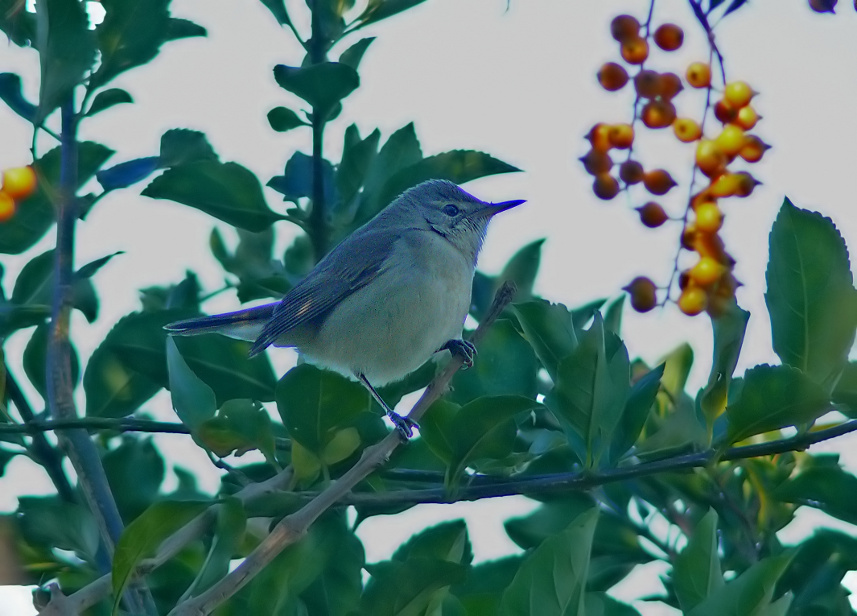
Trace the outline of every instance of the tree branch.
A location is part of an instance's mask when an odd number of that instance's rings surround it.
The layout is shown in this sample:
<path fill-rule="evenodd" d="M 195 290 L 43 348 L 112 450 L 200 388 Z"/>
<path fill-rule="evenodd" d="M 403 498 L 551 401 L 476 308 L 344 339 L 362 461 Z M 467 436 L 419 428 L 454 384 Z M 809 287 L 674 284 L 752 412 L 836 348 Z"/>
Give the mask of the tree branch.
<path fill-rule="evenodd" d="M 319 109 L 314 107 L 312 113 L 312 207 L 309 218 L 310 238 L 314 251 L 315 261 L 318 262 L 328 251 L 330 238 L 329 227 L 326 215 L 327 206 L 324 191 L 323 140 L 324 128 L 328 118 L 322 116 Z M 321 10 L 318 9 L 317 0 L 312 0 L 312 9 L 311 36 L 308 42 L 308 53 L 310 61 L 313 65 L 323 63 L 326 59 L 326 44 L 322 37 Z"/>
<path fill-rule="evenodd" d="M 283 518 L 272 531 L 240 565 L 217 583 L 201 594 L 176 606 L 169 616 L 200 616 L 209 614 L 251 580 L 283 550 L 303 537 L 309 527 L 320 515 L 347 495 L 355 485 L 388 460 L 391 454 L 402 442 L 398 432 L 394 430 L 379 443 L 365 449 L 359 461 L 341 477 L 299 510 Z M 447 366 L 428 386 L 408 416 L 417 422 L 430 406 L 445 392 L 452 377 L 462 365 L 462 358 L 454 355 Z M 471 337 L 471 341 L 477 346 L 487 330 L 511 301 L 515 291 L 515 285 L 507 282 L 499 289 L 492 305 L 485 317 Z"/>

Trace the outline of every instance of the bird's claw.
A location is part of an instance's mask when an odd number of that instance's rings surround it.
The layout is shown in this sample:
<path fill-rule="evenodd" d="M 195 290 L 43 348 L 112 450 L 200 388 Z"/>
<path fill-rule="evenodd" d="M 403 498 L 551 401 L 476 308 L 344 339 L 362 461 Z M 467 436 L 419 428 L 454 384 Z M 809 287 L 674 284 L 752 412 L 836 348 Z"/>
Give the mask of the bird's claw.
<path fill-rule="evenodd" d="M 473 366 L 475 357 L 477 354 L 477 349 L 471 342 L 461 339 L 453 339 L 444 344 L 441 350 L 448 350 L 454 355 L 459 355 L 462 359 L 462 365 L 463 369 L 468 369 Z"/>
<path fill-rule="evenodd" d="M 413 435 L 413 428 L 419 428 L 418 423 L 406 416 L 399 415 L 398 413 L 391 411 L 387 413 L 387 415 L 393 424 L 403 442 L 408 442 Z"/>

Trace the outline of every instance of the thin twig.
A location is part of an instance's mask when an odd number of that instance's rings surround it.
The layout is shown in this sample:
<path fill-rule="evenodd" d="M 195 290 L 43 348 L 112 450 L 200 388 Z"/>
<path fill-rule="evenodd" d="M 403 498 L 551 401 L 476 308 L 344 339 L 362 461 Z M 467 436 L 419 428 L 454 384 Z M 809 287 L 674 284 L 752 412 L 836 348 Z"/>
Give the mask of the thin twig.
<path fill-rule="evenodd" d="M 377 468 L 386 462 L 392 453 L 402 442 L 398 432 L 394 430 L 380 442 L 366 449 L 358 462 L 342 476 L 298 511 L 283 518 L 271 532 L 241 564 L 220 581 L 196 597 L 179 604 L 169 616 L 199 616 L 209 614 L 246 584 L 287 547 L 296 542 L 305 535 L 310 525 L 323 513 L 347 495 L 361 481 Z M 461 356 L 454 356 L 447 366 L 429 385 L 408 416 L 417 422 L 430 406 L 445 392 L 452 377 L 462 364 Z M 516 288 L 513 284 L 505 283 L 498 291 L 493 303 L 485 317 L 471 337 L 471 342 L 477 346 L 487 330 L 511 301 Z"/>

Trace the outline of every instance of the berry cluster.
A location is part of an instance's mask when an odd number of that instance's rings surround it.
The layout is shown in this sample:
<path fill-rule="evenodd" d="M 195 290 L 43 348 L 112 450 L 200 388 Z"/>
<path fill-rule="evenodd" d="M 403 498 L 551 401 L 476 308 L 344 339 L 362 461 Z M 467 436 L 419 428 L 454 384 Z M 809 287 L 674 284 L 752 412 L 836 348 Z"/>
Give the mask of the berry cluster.
<path fill-rule="evenodd" d="M 627 66 L 607 61 L 598 71 L 598 82 L 609 92 L 620 91 L 631 81 L 636 94 L 633 123 L 596 124 L 587 135 L 591 148 L 581 159 L 587 172 L 594 176 L 593 191 L 600 199 L 609 200 L 639 184 L 651 195 L 662 197 L 678 184 L 665 169 L 647 169 L 634 156 L 635 125 L 640 121 L 647 129 L 658 130 L 670 127 L 680 143 L 696 143 L 693 189 L 683 216 L 671 218 L 661 203 L 652 199 L 636 209 L 643 225 L 654 229 L 671 220 L 682 221 L 681 249 L 697 253 L 696 264 L 681 272 L 678 278 L 680 295 L 676 302 L 683 313 L 694 316 L 705 310 L 712 316 L 718 316 L 733 298 L 738 283 L 732 274 L 734 263 L 718 233 L 724 221 L 719 200 L 731 197 L 747 197 L 758 183 L 749 173 L 732 169 L 730 165 L 739 158 L 748 163 L 758 162 L 769 147 L 757 136 L 749 134 L 760 118 L 750 103 L 756 93 L 744 81 L 724 82 L 721 97 L 713 103 L 712 71 L 709 63 L 695 62 L 686 67 L 684 79 L 675 73 L 650 70 L 643 66 L 649 58 L 650 40 L 663 51 L 675 51 L 683 45 L 684 31 L 676 24 L 662 24 L 652 33 L 648 22 L 643 28 L 632 15 L 620 15 L 613 19 L 610 32 L 620 46 L 620 54 Z M 702 121 L 678 116 L 673 101 L 685 89 L 685 83 L 693 89 L 707 91 L 706 105 Z M 649 278 L 638 277 L 626 287 L 635 310 L 645 312 L 657 306 L 657 287 Z M 707 138 L 702 127 L 709 110 L 723 127 L 715 137 Z M 617 165 L 611 156 L 611 150 L 626 150 L 625 160 Z M 701 187 L 695 182 L 698 174 L 705 176 L 707 184 Z M 668 284 L 665 302 L 670 300 Z"/>
<path fill-rule="evenodd" d="M 2 171 L 2 187 L 0 187 L 0 223 L 10 220 L 15 214 L 17 207 L 17 202 L 29 197 L 34 191 L 36 186 L 36 174 L 31 166 L 12 168 Z"/>

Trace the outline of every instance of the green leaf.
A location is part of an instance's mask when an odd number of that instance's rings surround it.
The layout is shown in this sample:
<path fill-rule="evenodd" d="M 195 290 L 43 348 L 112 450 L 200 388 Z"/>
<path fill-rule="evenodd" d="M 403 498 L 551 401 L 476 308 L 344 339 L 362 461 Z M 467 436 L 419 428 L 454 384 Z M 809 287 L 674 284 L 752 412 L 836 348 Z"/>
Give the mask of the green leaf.
<path fill-rule="evenodd" d="M 185 19 L 179 18 L 170 18 L 167 23 L 165 38 L 166 42 L 185 38 L 207 36 L 207 30 L 203 27 L 195 23 Z"/>
<path fill-rule="evenodd" d="M 641 616 L 639 612 L 631 606 L 616 600 L 605 592 L 587 592 L 584 597 L 585 607 L 585 614 L 588 616 Z"/>
<path fill-rule="evenodd" d="M 280 415 L 291 437 L 316 456 L 320 456 L 339 430 L 351 426 L 360 414 L 370 411 L 372 403 L 368 392 L 359 384 L 331 371 L 325 371 L 308 364 L 302 364 L 292 369 L 284 375 L 277 386 L 275 398 Z"/>
<path fill-rule="evenodd" d="M 610 447 L 610 461 L 613 465 L 627 452 L 633 447 L 639 437 L 648 418 L 660 387 L 666 364 L 662 364 L 648 372 L 632 386 Z"/>
<path fill-rule="evenodd" d="M 390 560 L 403 562 L 416 558 L 428 558 L 466 565 L 471 563 L 473 559 L 473 552 L 464 520 L 453 520 L 430 527 L 413 536 L 398 547 Z"/>
<path fill-rule="evenodd" d="M 278 132 L 285 132 L 300 126 L 307 125 L 295 112 L 285 107 L 279 106 L 268 112 L 267 117 L 269 123 L 272 129 Z"/>
<path fill-rule="evenodd" d="M 356 71 L 358 68 L 363 56 L 371 43 L 375 40 L 375 37 L 368 37 L 360 40 L 352 45 L 340 55 L 339 62 L 351 67 Z"/>
<path fill-rule="evenodd" d="M 510 455 L 517 431 L 513 416 L 519 413 L 541 407 L 535 400 L 521 396 L 507 395 L 481 397 L 451 413 L 447 410 L 454 406 L 443 407 L 434 405 L 422 422 L 421 434 L 433 451 L 449 464 L 446 482 L 448 488 L 462 475 L 467 467 L 482 460 L 500 460 Z"/>
<path fill-rule="evenodd" d="M 47 350 L 50 328 L 49 324 L 44 323 L 36 327 L 23 353 L 23 367 L 31 383 L 45 401 L 47 398 L 47 384 L 46 380 L 47 370 Z M 69 341 L 72 383 L 76 387 L 80 377 L 80 370 L 78 356 L 74 347 Z"/>
<path fill-rule="evenodd" d="M 577 348 L 578 342 L 570 311 L 563 304 L 552 304 L 544 300 L 536 300 L 531 302 L 513 304 L 513 309 L 523 331 L 524 337 L 530 344 L 551 378 L 556 382 L 560 362 Z"/>
<path fill-rule="evenodd" d="M 168 337 L 166 341 L 166 358 L 169 377 L 169 387 L 171 394 L 173 407 L 178 415 L 180 420 L 195 433 L 202 423 L 214 416 L 216 409 L 216 401 L 214 391 L 194 374 L 180 354 L 173 337 Z"/>
<path fill-rule="evenodd" d="M 160 490 L 165 478 L 166 466 L 164 458 L 155 446 L 150 436 L 139 438 L 123 437 L 120 446 L 107 452 L 103 456 L 104 469 L 110 487 L 123 520 L 132 520 L 138 516 L 156 500 L 160 499 Z"/>
<path fill-rule="evenodd" d="M 358 135 L 354 143 L 346 144 L 343 149 L 342 159 L 336 170 L 336 182 L 343 207 L 348 206 L 357 194 L 364 182 L 365 177 L 377 155 L 380 138 L 380 131 L 376 129 L 364 139 L 360 140 Z"/>
<path fill-rule="evenodd" d="M 91 79 L 90 88 L 100 87 L 123 72 L 149 62 L 156 57 L 162 44 L 172 39 L 188 36 L 205 35 L 205 30 L 186 20 L 174 20 L 169 17 L 169 8 L 170 0 L 101 0 L 106 13 L 103 22 L 96 28 L 101 64 Z M 189 24 L 197 27 L 189 29 Z"/>
<path fill-rule="evenodd" d="M 211 504 L 206 502 L 182 501 L 163 501 L 154 504 L 126 527 L 116 546 L 112 572 L 112 586 L 114 598 L 113 613 L 116 614 L 124 591 L 133 578 L 136 566 L 145 558 L 153 554 L 162 541 L 203 512 Z"/>
<path fill-rule="evenodd" d="M 844 366 L 853 343 L 857 326 L 857 293 L 854 288 L 847 248 L 839 232 L 830 220 L 817 213 L 797 208 L 786 198 L 770 234 L 770 258 L 766 274 L 768 289 L 765 297 L 771 319 L 773 347 L 783 362 L 799 369 L 826 387 L 832 386 Z"/>
<path fill-rule="evenodd" d="M 497 614 L 502 594 L 512 581 L 524 558 L 520 555 L 516 555 L 495 560 L 482 562 L 475 566 L 470 567 L 465 581 L 452 587 L 452 592 L 461 602 L 465 609 L 467 614 L 475 615 L 482 614 Z"/>
<path fill-rule="evenodd" d="M 665 365 L 664 374 L 662 378 L 662 387 L 672 399 L 676 399 L 684 393 L 688 377 L 693 364 L 694 356 L 693 351 L 689 344 L 683 342 L 659 361 Z"/>
<path fill-rule="evenodd" d="M 74 551 L 80 558 L 94 565 L 99 546 L 99 533 L 93 517 L 85 506 L 61 501 L 57 496 L 43 497 L 21 496 L 18 502 L 16 526 L 21 536 L 28 544 L 43 547 L 49 550 L 60 549 Z"/>
<path fill-rule="evenodd" d="M 3 100 L 12 111 L 26 120 L 30 122 L 35 122 L 37 107 L 28 101 L 23 95 L 21 78 L 17 74 L 11 73 L 0 73 L 0 100 Z M 0 11 L 4 10 L 0 7 Z"/>
<path fill-rule="evenodd" d="M 119 104 L 128 103 L 133 103 L 133 99 L 127 91 L 119 88 L 112 88 L 100 92 L 96 95 L 85 115 L 92 116 L 104 110 Z"/>
<path fill-rule="evenodd" d="M 714 422 L 724 411 L 726 407 L 728 390 L 737 364 L 750 314 L 733 303 L 721 316 L 712 320 L 714 339 L 714 346 L 712 366 L 708 382 L 701 394 L 700 404 L 710 429 Z"/>
<path fill-rule="evenodd" d="M 130 415 L 160 390 L 161 386 L 143 375 L 129 368 L 114 351 L 102 343 L 92 354 L 84 372 L 83 384 L 86 395 L 86 415 L 90 417 L 101 417 L 116 418 Z"/>
<path fill-rule="evenodd" d="M 268 209 L 259 181 L 251 171 L 234 162 L 221 163 L 214 160 L 200 160 L 169 168 L 142 191 L 143 196 L 160 199 L 168 199 L 198 209 L 227 223 L 254 232 L 265 230 L 282 217 Z"/>
<path fill-rule="evenodd" d="M 280 25 L 287 25 L 291 23 L 286 9 L 284 0 L 261 0 L 261 1 L 273 15 Z"/>
<path fill-rule="evenodd" d="M 241 542 L 244 537 L 247 519 L 242 502 L 237 498 L 228 496 L 221 499 L 216 508 L 217 520 L 212 541 L 204 562 L 192 584 L 185 592 L 185 596 L 196 596 L 203 592 L 220 580 L 229 572 L 230 562 L 239 552 Z"/>
<path fill-rule="evenodd" d="M 444 179 L 460 184 L 484 177 L 493 175 L 519 171 L 521 170 L 482 152 L 469 150 L 454 150 L 423 159 L 393 174 L 380 191 L 378 199 L 380 203 L 387 204 L 404 191 L 424 181 L 431 179 Z"/>
<path fill-rule="evenodd" d="M 364 11 L 358 18 L 361 27 L 382 20 L 409 9 L 425 1 L 426 0 L 369 0 L 367 7 Z"/>
<path fill-rule="evenodd" d="M 828 399 L 819 385 L 799 370 L 788 366 L 777 366 L 759 365 L 746 372 L 740 395 L 736 401 L 728 405 L 726 411 L 729 421 L 729 443 L 739 442 L 751 436 L 791 426 L 805 426 L 830 410 Z"/>
<path fill-rule="evenodd" d="M 61 148 L 55 147 L 33 163 L 38 179 L 36 190 L 33 194 L 21 201 L 14 217 L 0 226 L 0 253 L 19 254 L 33 246 L 54 225 L 60 182 Z M 76 190 L 94 176 L 96 172 L 113 153 L 113 150 L 95 142 L 79 142 L 78 147 L 78 169 Z"/>
<path fill-rule="evenodd" d="M 571 521 L 594 507 L 594 500 L 589 494 L 583 493 L 565 495 L 560 499 L 545 502 L 533 512 L 524 516 L 507 519 L 503 524 L 506 533 L 513 542 L 525 551 L 537 548 L 542 542 L 566 529 Z M 603 516 L 599 521 L 603 521 Z"/>
<path fill-rule="evenodd" d="M 630 391 L 630 366 L 627 350 L 621 340 L 614 334 L 605 331 L 602 319 L 598 313 L 592 326 L 581 337 L 579 346 L 559 364 L 557 383 L 545 400 L 548 407 L 562 424 L 571 445 L 585 461 L 588 468 L 597 467 L 602 461 L 602 455 L 608 451 L 617 428 Z"/>
<path fill-rule="evenodd" d="M 36 35 L 36 17 L 34 13 L 27 11 L 27 4 L 12 0 L 5 0 L 0 6 L 0 31 L 4 32 L 14 44 L 20 47 L 33 47 L 38 48 L 38 43 Z"/>
<path fill-rule="evenodd" d="M 709 509 L 708 513 L 701 519 L 690 536 L 687 545 L 675 559 L 673 577 L 675 592 L 684 613 L 688 612 L 719 591 L 724 585 L 723 575 L 718 550 L 718 537 L 717 533 L 718 515 L 713 509 Z"/>
<path fill-rule="evenodd" d="M 528 244 L 517 251 L 504 267 L 498 278 L 498 283 L 509 281 L 514 282 L 517 287 L 516 300 L 523 301 L 532 298 L 532 291 L 536 276 L 540 265 L 542 244 L 543 246 L 545 239 L 541 239 Z"/>
<path fill-rule="evenodd" d="M 857 362 L 852 361 L 846 365 L 840 378 L 832 394 L 832 401 L 838 405 L 837 409 L 850 418 L 857 418 Z"/>
<path fill-rule="evenodd" d="M 381 193 L 383 186 L 396 172 L 420 161 L 423 157 L 419 142 L 416 136 L 413 123 L 409 124 L 391 134 L 372 162 L 365 179 L 362 197 L 355 220 L 355 224 L 363 224 L 374 216 L 389 203 L 382 200 Z"/>
<path fill-rule="evenodd" d="M 88 19 L 83 5 L 77 0 L 42 0 L 38 7 L 37 34 L 41 73 L 39 102 L 36 123 L 41 124 L 46 117 L 63 102 L 68 100 L 75 87 L 83 82 L 85 73 L 92 67 L 96 57 L 95 39 L 92 32 L 88 28 Z"/>
<path fill-rule="evenodd" d="M 774 497 L 782 501 L 811 506 L 852 524 L 857 524 L 857 503 L 854 498 L 857 488 L 857 477 L 838 466 L 826 465 L 811 467 L 801 471 L 797 476 L 789 479 L 776 488 L 773 493 Z"/>
<path fill-rule="evenodd" d="M 453 378 L 450 393 L 446 396 L 449 400 L 458 404 L 464 404 L 484 395 L 508 395 L 517 394 L 534 400 L 537 393 L 537 375 L 539 368 L 539 363 L 531 347 L 520 335 L 509 320 L 501 318 L 487 332 L 479 348 L 479 353 L 472 368 L 458 371 Z"/>
<path fill-rule="evenodd" d="M 274 68 L 274 77 L 279 86 L 296 95 L 311 105 L 314 114 L 323 119 L 327 119 L 328 115 L 340 101 L 353 92 L 359 85 L 359 77 L 354 68 L 345 64 L 332 62 L 325 62 L 304 67 L 292 67 L 280 64 Z"/>
<path fill-rule="evenodd" d="M 372 576 L 367 583 L 361 599 L 361 614 L 371 614 L 375 616 L 393 616 L 409 614 L 436 614 L 443 600 L 448 594 L 448 586 L 464 581 L 468 568 L 459 564 L 434 558 L 416 557 L 403 562 L 387 561 L 366 566 Z"/>
<path fill-rule="evenodd" d="M 583 610 L 592 541 L 598 517 L 598 508 L 592 508 L 575 518 L 565 530 L 546 540 L 525 559 L 514 579 L 503 595 L 499 611 L 501 615 L 538 614 L 542 616 L 583 614 Z"/>
<path fill-rule="evenodd" d="M 715 593 L 711 595 L 689 612 L 689 616 L 766 616 L 772 613 L 768 611 L 773 605 L 772 600 L 777 581 L 786 569 L 791 558 L 789 554 L 766 557 L 755 563 L 735 579 L 726 584 Z"/>
<path fill-rule="evenodd" d="M 275 443 L 271 419 L 266 410 L 259 404 L 249 399 L 236 399 L 226 401 L 218 411 L 216 416 L 204 421 L 197 428 L 197 439 L 221 458 L 234 453 L 240 455 L 257 448 L 270 463 L 275 465 Z"/>
<path fill-rule="evenodd" d="M 173 167 L 188 163 L 203 161 L 218 161 L 217 155 L 207 139 L 206 135 L 202 132 L 188 129 L 170 129 L 161 136 L 159 158 L 161 167 Z"/>

